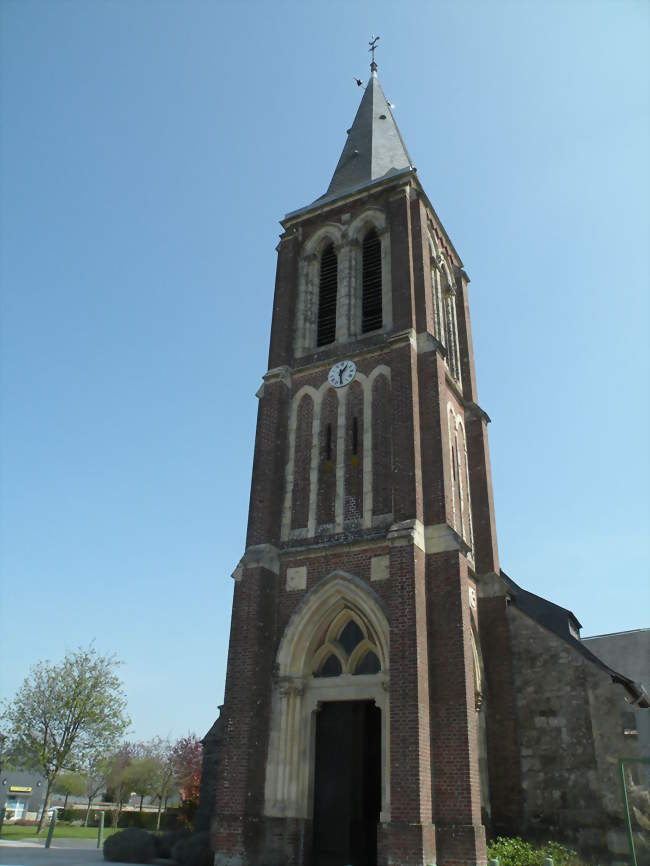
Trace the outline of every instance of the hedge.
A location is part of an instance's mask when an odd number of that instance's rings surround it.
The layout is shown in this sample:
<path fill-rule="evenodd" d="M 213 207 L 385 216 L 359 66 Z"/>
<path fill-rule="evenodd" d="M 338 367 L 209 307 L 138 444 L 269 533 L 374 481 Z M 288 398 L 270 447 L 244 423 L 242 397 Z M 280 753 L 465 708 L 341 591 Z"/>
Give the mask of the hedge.
<path fill-rule="evenodd" d="M 104 859 L 110 862 L 131 863 L 150 863 L 156 856 L 156 848 L 152 834 L 144 830 L 133 828 L 128 828 L 109 836 L 104 843 L 103 851 Z"/>

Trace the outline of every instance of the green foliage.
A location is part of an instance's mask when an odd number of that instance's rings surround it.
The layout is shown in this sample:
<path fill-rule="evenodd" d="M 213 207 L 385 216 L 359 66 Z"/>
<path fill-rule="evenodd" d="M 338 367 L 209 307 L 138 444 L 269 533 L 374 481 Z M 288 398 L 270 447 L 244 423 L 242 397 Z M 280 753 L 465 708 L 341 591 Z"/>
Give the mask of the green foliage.
<path fill-rule="evenodd" d="M 48 661 L 40 662 L 33 667 L 14 698 L 4 706 L 1 718 L 8 735 L 10 754 L 20 757 L 21 766 L 39 769 L 48 780 L 43 815 L 47 813 L 51 788 L 64 767 L 77 769 L 83 767 L 91 755 L 99 751 L 107 751 L 115 746 L 129 723 L 125 713 L 126 702 L 120 680 L 114 671 L 120 663 L 112 656 L 100 656 L 92 645 L 87 648 L 67 653 L 62 662 L 55 664 Z M 39 830 L 45 821 L 42 817 Z"/>
<path fill-rule="evenodd" d="M 509 838 L 499 837 L 488 845 L 488 859 L 498 859 L 499 866 L 543 866 L 545 858 L 551 857 L 553 861 L 553 866 L 585 866 L 584 862 L 578 856 L 576 852 L 563 846 L 556 842 L 548 842 L 541 847 L 525 841 L 518 837 Z"/>
<path fill-rule="evenodd" d="M 96 841 L 97 837 L 97 828 L 87 828 L 80 826 L 72 826 L 63 822 L 57 822 L 55 832 L 55 840 L 68 839 L 83 839 Z M 9 841 L 18 841 L 36 838 L 36 822 L 22 822 L 20 823 L 4 824 L 1 839 Z M 107 837 L 113 832 L 110 828 L 105 828 L 105 837 Z"/>
<path fill-rule="evenodd" d="M 40 662 L 33 667 L 15 697 L 5 707 L 2 715 L 8 731 L 12 754 L 20 755 L 22 766 L 41 769 L 49 781 L 54 779 L 65 766 L 82 766 L 88 757 L 99 749 L 107 750 L 114 747 L 129 723 L 125 715 L 126 702 L 120 681 L 115 672 L 119 663 L 113 656 L 105 657 L 98 654 L 94 647 L 67 653 L 61 663 Z"/>
<path fill-rule="evenodd" d="M 156 821 L 156 814 L 148 811 L 144 812 L 136 811 L 121 811 L 119 818 L 119 826 L 123 828 L 134 828 L 154 830 Z"/>
<path fill-rule="evenodd" d="M 156 812 L 148 811 L 130 811 L 121 811 L 119 818 L 119 828 L 126 828 L 133 827 L 141 829 L 153 830 L 156 829 L 158 816 Z M 180 811 L 177 807 L 166 810 L 161 816 L 160 826 L 164 830 L 174 830 L 181 829 L 181 822 L 179 818 Z M 109 823 L 108 813 L 107 812 L 106 823 L 107 827 Z M 97 826 L 98 822 L 93 819 L 93 826 Z"/>
<path fill-rule="evenodd" d="M 214 854 L 211 850 L 209 840 L 209 834 L 206 832 L 201 832 L 181 839 L 172 847 L 172 857 L 178 866 L 212 866 L 214 858 Z"/>
<path fill-rule="evenodd" d="M 52 788 L 55 793 L 66 795 L 81 796 L 85 794 L 86 786 L 86 776 L 80 773 L 76 773 L 67 771 L 62 771 L 58 777 Z"/>
<path fill-rule="evenodd" d="M 136 793 L 141 799 L 146 796 L 153 795 L 158 767 L 156 760 L 151 756 L 145 755 L 133 759 L 129 765 L 125 768 L 125 783 L 127 788 L 131 791 Z"/>
<path fill-rule="evenodd" d="M 112 768 L 111 759 L 111 755 L 105 754 L 100 751 L 97 751 L 89 755 L 84 767 L 84 773 L 86 784 L 84 793 L 90 804 L 104 787 L 107 783 Z"/>
<path fill-rule="evenodd" d="M 84 815 L 82 812 L 78 810 L 70 808 L 66 808 L 59 812 L 57 823 L 57 828 L 63 821 L 68 823 L 77 820 Z"/>
<path fill-rule="evenodd" d="M 175 830 L 153 835 L 156 848 L 156 857 L 170 859 L 172 855 L 172 850 L 175 844 L 181 840 L 186 838 L 190 835 L 188 830 Z"/>
<path fill-rule="evenodd" d="M 131 863 L 149 863 L 156 857 L 156 849 L 152 834 L 144 830 L 134 828 L 130 828 L 118 832 L 106 839 L 103 849 L 104 859 L 110 862 Z"/>

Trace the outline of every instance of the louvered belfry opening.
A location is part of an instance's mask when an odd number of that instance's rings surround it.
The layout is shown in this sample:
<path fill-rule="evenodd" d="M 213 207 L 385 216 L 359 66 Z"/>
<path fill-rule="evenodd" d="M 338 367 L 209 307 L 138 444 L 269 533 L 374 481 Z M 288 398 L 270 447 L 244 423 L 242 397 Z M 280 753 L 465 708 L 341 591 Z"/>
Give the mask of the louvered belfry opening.
<path fill-rule="evenodd" d="M 383 322 L 382 311 L 382 282 L 381 259 L 381 242 L 375 230 L 371 229 L 366 235 L 363 242 L 362 252 L 362 332 L 364 333 L 376 330 L 382 327 Z"/>
<path fill-rule="evenodd" d="M 319 302 L 318 311 L 317 338 L 317 346 L 327 345 L 335 341 L 336 335 L 337 280 L 337 256 L 333 245 L 329 244 L 322 252 L 320 266 Z"/>

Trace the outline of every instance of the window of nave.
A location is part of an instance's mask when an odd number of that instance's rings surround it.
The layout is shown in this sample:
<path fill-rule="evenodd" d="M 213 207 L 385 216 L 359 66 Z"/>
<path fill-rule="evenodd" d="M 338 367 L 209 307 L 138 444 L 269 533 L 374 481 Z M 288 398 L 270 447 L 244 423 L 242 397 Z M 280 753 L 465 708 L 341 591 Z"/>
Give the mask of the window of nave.
<path fill-rule="evenodd" d="M 373 207 L 348 224 L 326 223 L 304 243 L 299 259 L 294 348 L 297 358 L 333 344 L 342 344 L 369 334 L 388 329 L 392 323 L 392 302 L 390 294 L 390 246 L 385 217 L 382 211 Z"/>

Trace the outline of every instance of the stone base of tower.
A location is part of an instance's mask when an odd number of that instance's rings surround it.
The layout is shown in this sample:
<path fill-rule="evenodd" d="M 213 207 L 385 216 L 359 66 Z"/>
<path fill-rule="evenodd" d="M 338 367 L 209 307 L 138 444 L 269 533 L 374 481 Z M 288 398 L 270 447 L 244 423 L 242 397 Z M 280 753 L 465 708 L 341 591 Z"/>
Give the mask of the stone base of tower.
<path fill-rule="evenodd" d="M 378 866 L 429 866 L 436 863 L 435 829 L 433 824 L 418 824 L 403 822 L 393 822 L 378 824 Z"/>
<path fill-rule="evenodd" d="M 307 866 L 312 844 L 312 822 L 307 819 L 266 817 L 246 817 L 223 815 L 217 815 L 212 826 L 212 845 L 215 852 L 214 866 Z"/>
<path fill-rule="evenodd" d="M 443 825 L 437 824 L 436 829 L 437 855 L 437 866 L 483 866 L 487 863 L 486 850 L 485 828 L 481 825 Z"/>

